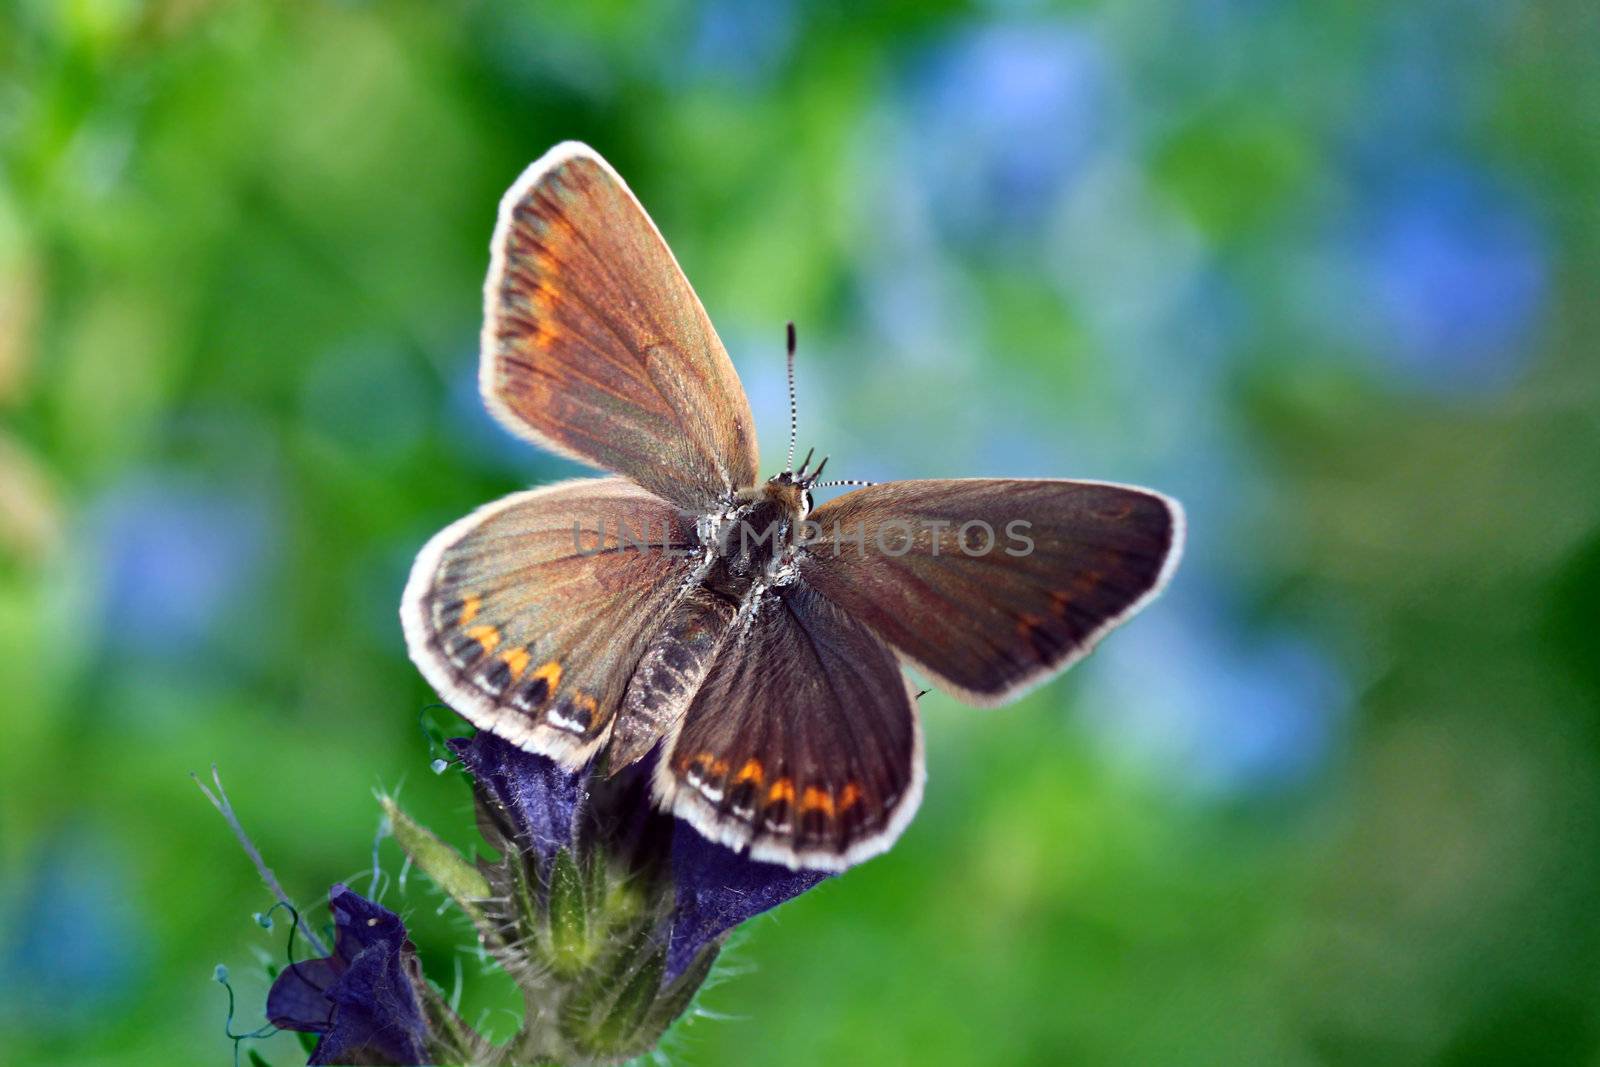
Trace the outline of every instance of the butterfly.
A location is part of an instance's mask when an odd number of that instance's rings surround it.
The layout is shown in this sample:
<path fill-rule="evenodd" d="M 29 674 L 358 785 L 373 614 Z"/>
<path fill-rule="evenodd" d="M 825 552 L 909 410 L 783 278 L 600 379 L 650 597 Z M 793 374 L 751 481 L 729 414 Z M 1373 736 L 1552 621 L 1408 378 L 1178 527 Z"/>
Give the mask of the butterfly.
<path fill-rule="evenodd" d="M 409 655 L 442 698 L 475 725 L 571 769 L 613 774 L 655 752 L 652 798 L 709 839 L 787 867 L 837 871 L 886 850 L 909 823 L 924 789 L 923 741 L 906 663 L 964 702 L 994 707 L 1066 668 L 1161 591 L 1179 559 L 1185 522 L 1178 502 L 1151 490 L 1102 482 L 1042 479 L 966 479 L 822 484 L 809 459 L 794 469 L 793 327 L 789 334 L 791 441 L 786 469 L 762 480 L 750 405 L 724 347 L 661 234 L 618 174 L 590 147 L 568 141 L 532 164 L 503 197 L 491 245 L 479 379 L 486 407 L 517 436 L 610 473 L 515 493 L 481 508 L 435 535 L 417 556 L 400 608 Z M 811 490 L 832 484 L 860 486 L 817 507 Z"/>

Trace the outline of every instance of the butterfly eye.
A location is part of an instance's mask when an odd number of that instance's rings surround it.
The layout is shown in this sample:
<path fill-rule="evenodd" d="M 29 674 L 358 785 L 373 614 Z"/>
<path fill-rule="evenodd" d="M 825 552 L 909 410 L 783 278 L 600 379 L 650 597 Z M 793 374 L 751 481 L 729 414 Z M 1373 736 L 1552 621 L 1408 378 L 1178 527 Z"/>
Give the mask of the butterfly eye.
<path fill-rule="evenodd" d="M 813 504 L 812 493 L 808 490 L 803 490 L 802 496 L 803 498 L 803 508 L 808 513 L 812 510 Z"/>

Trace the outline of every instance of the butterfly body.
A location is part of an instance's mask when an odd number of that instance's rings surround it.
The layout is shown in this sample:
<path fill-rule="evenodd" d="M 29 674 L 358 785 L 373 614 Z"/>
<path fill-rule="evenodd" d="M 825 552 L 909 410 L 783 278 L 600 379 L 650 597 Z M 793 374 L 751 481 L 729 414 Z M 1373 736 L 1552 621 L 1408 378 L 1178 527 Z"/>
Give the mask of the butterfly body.
<path fill-rule="evenodd" d="M 998 704 L 1071 664 L 1157 594 L 1178 561 L 1183 514 L 1174 500 L 1134 486 L 1050 479 L 978 479 L 885 483 L 814 505 L 809 461 L 761 482 L 748 403 L 721 343 L 661 237 L 619 176 L 586 146 L 563 144 L 529 168 L 505 196 L 491 249 L 480 382 L 488 408 L 515 432 L 560 453 L 618 473 L 513 494 L 444 529 L 418 555 L 401 607 L 410 655 L 444 699 L 475 724 L 574 769 L 598 760 L 611 774 L 654 753 L 653 797 L 710 839 L 787 866 L 838 870 L 886 849 L 912 818 L 923 787 L 922 739 L 904 661 L 952 694 L 979 705 Z"/>
<path fill-rule="evenodd" d="M 734 508 L 716 530 L 711 548 L 717 561 L 712 580 L 716 588 L 742 600 L 753 588 L 770 586 L 784 580 L 783 576 L 790 573 L 800 547 L 804 521 L 809 512 L 809 494 L 801 487 L 773 479 L 753 492 L 750 499 Z"/>
<path fill-rule="evenodd" d="M 762 608 L 764 600 L 795 581 L 805 519 L 812 501 L 808 490 L 787 473 L 737 495 L 717 511 L 695 519 L 701 550 L 701 563 L 693 572 L 632 677 L 608 747 L 607 771 L 616 773 L 646 755 L 685 713 L 715 655 L 729 638 L 739 639 Z"/>

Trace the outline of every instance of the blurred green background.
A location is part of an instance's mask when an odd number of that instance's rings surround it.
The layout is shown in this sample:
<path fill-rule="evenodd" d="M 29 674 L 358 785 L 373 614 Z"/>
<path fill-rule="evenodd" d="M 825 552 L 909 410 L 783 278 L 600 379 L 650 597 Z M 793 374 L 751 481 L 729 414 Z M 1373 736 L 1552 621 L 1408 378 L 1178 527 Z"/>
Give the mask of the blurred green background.
<path fill-rule="evenodd" d="M 1600 1062 L 1600 51 L 1600 14 L 1591 1 L 1290 4 L 1270 0 L 825 4 L 780 0 L 580 4 L 12 0 L 0 15 L 0 1057 L 13 1064 L 229 1063 L 218 961 L 235 974 L 243 1028 L 254 1025 L 285 930 L 251 922 L 270 897 L 186 773 L 218 762 L 244 821 L 291 892 L 314 904 L 336 878 L 370 889 L 381 787 L 462 846 L 475 840 L 463 777 L 432 774 L 418 712 L 433 698 L 405 657 L 395 611 L 409 559 L 430 533 L 484 500 L 573 469 L 508 438 L 481 412 L 474 385 L 481 282 L 497 197 L 523 167 L 560 138 L 589 140 L 626 176 L 665 232 L 732 352 L 773 457 L 784 442 L 782 323 L 799 323 L 802 446 L 819 444 L 838 476 L 1063 475 L 1150 483 L 1188 504 L 1191 549 L 1168 595 L 1064 679 L 999 712 L 925 698 L 930 786 L 922 812 L 895 850 L 752 924 L 668 1053 L 678 1063 L 1486 1064 Z M 384 902 L 408 916 L 430 974 L 502 1035 L 510 996 L 386 841 L 375 847 Z M 304 1059 L 292 1034 L 253 1046 L 278 1067 Z"/>

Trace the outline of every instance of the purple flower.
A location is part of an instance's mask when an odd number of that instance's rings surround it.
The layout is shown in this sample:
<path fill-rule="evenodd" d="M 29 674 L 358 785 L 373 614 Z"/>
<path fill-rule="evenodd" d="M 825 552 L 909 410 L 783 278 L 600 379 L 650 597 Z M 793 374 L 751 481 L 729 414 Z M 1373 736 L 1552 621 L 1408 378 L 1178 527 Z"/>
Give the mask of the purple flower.
<path fill-rule="evenodd" d="M 277 978 L 268 996 L 267 1017 L 278 1027 L 321 1034 L 309 1063 L 542 1062 L 611 1063 L 649 1052 L 698 992 L 732 927 L 816 885 L 826 875 L 757 862 L 707 840 L 651 804 L 649 759 L 616 775 L 567 770 L 487 733 L 448 743 L 473 776 L 479 827 L 498 857 L 469 861 L 385 797 L 383 803 L 394 837 L 410 858 L 472 921 L 485 950 L 521 985 L 528 1004 L 523 1026 L 508 1044 L 496 1046 L 466 1026 L 426 983 L 400 917 L 337 884 L 329 895 L 338 930 L 332 955 L 292 965 Z"/>
<path fill-rule="evenodd" d="M 278 975 L 268 995 L 267 1014 L 272 1023 L 281 1028 L 321 1034 L 308 1064 L 378 1063 L 411 1065 L 431 1062 L 427 1052 L 428 1029 L 418 991 L 423 981 L 415 953 L 400 917 L 337 883 L 330 891 L 330 906 L 337 924 L 333 956 L 293 964 Z"/>
<path fill-rule="evenodd" d="M 449 743 L 475 779 L 480 798 L 480 818 L 491 841 L 501 837 L 534 856 L 547 871 L 564 850 L 581 857 L 598 849 L 640 872 L 670 873 L 671 904 L 655 935 L 667 948 L 662 984 L 672 984 L 710 947 L 736 926 L 814 887 L 827 875 L 756 861 L 708 840 L 669 815 L 654 810 L 645 788 L 651 769 L 649 760 L 614 778 L 592 777 L 589 770 L 568 773 L 548 758 L 525 751 L 487 732 Z"/>
<path fill-rule="evenodd" d="M 704 837 L 676 819 L 672 828 L 671 859 L 675 892 L 667 960 L 668 980 L 685 971 L 704 947 L 742 923 L 814 887 L 828 876 L 822 872 L 790 869 L 780 865 L 754 861 Z"/>
<path fill-rule="evenodd" d="M 486 828 L 487 838 L 504 837 L 535 853 L 543 863 L 550 863 L 561 849 L 574 846 L 578 815 L 584 796 L 585 775 L 565 772 L 552 760 L 528 753 L 484 731 L 471 738 L 453 739 L 447 743 L 473 776 L 480 799 L 480 818 L 494 819 L 498 825 L 492 830 Z"/>

